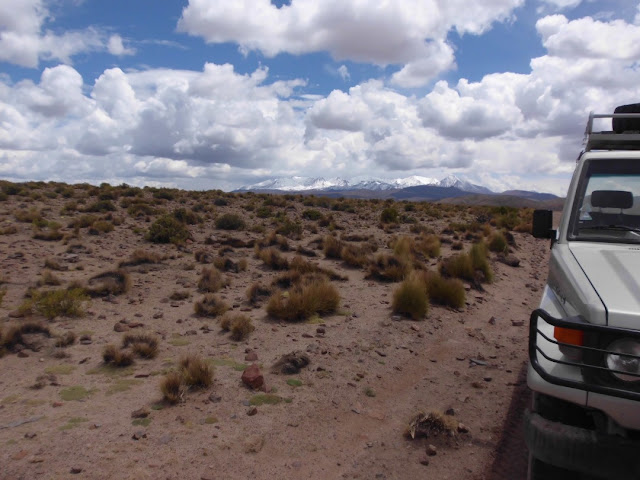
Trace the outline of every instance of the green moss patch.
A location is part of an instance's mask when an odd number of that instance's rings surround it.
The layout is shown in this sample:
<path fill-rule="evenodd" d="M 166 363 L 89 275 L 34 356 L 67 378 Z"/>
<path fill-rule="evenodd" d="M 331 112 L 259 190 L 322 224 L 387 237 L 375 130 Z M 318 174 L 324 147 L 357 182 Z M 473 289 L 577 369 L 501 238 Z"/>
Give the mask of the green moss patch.
<path fill-rule="evenodd" d="M 45 369 L 45 373 L 50 374 L 59 374 L 66 375 L 72 373 L 75 369 L 76 367 L 72 365 L 66 364 L 61 364 L 63 365 L 59 365 L 48 367 Z"/>
<path fill-rule="evenodd" d="M 106 395 L 111 395 L 117 393 L 123 392 L 129 390 L 132 386 L 144 383 L 140 380 L 130 379 L 119 379 L 112 383 L 106 391 Z"/>
<path fill-rule="evenodd" d="M 223 359 L 209 359 L 206 361 L 214 366 L 223 366 L 230 367 L 237 371 L 244 371 L 247 367 L 247 365 L 243 363 L 240 363 L 228 358 Z"/>
<path fill-rule="evenodd" d="M 59 428 L 61 430 L 69 430 L 76 427 L 85 422 L 89 422 L 87 421 L 89 420 L 83 417 L 73 417 L 67 421 L 67 423 Z"/>
<path fill-rule="evenodd" d="M 254 396 L 249 400 L 250 404 L 255 406 L 268 405 L 275 405 L 281 403 L 284 399 L 278 395 L 270 394 L 258 394 Z"/>
<path fill-rule="evenodd" d="M 88 390 L 81 386 L 74 386 L 67 388 L 60 391 L 60 397 L 65 401 L 81 401 L 90 396 L 96 390 Z"/>
<path fill-rule="evenodd" d="M 294 387 L 299 387 L 303 385 L 303 382 L 300 380 L 291 378 L 286 381 L 287 385 Z"/>

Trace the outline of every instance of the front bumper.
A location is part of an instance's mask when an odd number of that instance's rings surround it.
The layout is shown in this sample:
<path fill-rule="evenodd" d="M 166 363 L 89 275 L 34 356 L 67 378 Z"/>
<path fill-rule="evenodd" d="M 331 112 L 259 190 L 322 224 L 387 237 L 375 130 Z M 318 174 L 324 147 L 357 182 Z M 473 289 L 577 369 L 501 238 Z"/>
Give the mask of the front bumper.
<path fill-rule="evenodd" d="M 609 479 L 624 480 L 636 480 L 640 478 L 640 442 L 616 436 L 601 434 L 593 431 L 548 420 L 537 414 L 527 411 L 525 415 L 525 439 L 529 450 L 535 458 L 555 466 L 587 474 Z"/>
<path fill-rule="evenodd" d="M 606 354 L 616 354 L 603 348 L 570 345 L 559 342 L 549 336 L 539 327 L 538 323 L 541 319 L 549 325 L 583 331 L 582 332 L 610 337 L 626 337 L 640 340 L 640 331 L 613 327 L 590 324 L 581 317 L 573 317 L 561 319 L 554 317 L 543 309 L 537 309 L 532 312 L 530 319 L 529 341 L 528 345 L 530 365 L 545 381 L 555 385 L 633 401 L 640 401 L 640 390 L 637 385 L 611 381 L 604 382 L 584 381 L 582 374 L 570 376 L 556 374 L 556 370 L 561 371 L 563 367 L 568 367 L 576 372 L 585 372 L 592 375 L 599 374 L 605 375 L 613 372 L 603 365 L 601 360 Z M 596 361 L 573 361 L 560 354 L 557 346 L 564 346 L 579 350 L 584 353 L 585 357 L 597 357 Z M 624 355 L 629 357 L 640 358 L 632 355 Z M 615 372 L 629 375 L 628 372 Z"/>

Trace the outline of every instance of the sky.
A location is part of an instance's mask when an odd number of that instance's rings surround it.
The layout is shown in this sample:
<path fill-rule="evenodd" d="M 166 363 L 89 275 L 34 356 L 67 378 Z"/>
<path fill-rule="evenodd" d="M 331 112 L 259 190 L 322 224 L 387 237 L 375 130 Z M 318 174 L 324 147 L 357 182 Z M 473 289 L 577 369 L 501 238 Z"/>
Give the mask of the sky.
<path fill-rule="evenodd" d="M 0 178 L 17 182 L 34 180 L 160 186 L 199 190 L 216 189 L 229 190 L 268 179 L 293 176 L 391 179 L 419 175 L 439 179 L 451 174 L 498 191 L 520 189 L 565 194 L 582 142 L 588 112 L 611 113 L 616 105 L 640 102 L 640 1 L 628 0 L 39 0 L 0 0 Z"/>

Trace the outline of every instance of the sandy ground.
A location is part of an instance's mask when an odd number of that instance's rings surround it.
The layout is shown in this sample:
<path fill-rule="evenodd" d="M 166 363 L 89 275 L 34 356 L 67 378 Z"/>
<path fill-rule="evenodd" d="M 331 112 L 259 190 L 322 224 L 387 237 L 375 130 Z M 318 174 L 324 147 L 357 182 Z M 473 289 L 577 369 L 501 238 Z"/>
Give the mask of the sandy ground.
<path fill-rule="evenodd" d="M 48 324 L 53 333 L 73 332 L 90 337 L 90 344 L 77 343 L 64 349 L 68 358 L 56 358 L 54 348 L 45 343 L 41 350 L 6 354 L 0 361 L 0 479 L 64 478 L 209 479 L 337 478 L 388 479 L 419 478 L 448 479 L 488 479 L 509 404 L 526 360 L 527 320 L 540 295 L 546 276 L 548 242 L 515 232 L 517 269 L 491 259 L 495 280 L 481 291 L 468 288 L 466 308 L 458 310 L 432 305 L 425 321 L 412 321 L 393 315 L 389 303 L 398 284 L 367 280 L 363 269 L 346 268 L 340 261 L 325 259 L 321 252 L 312 261 L 349 277 L 347 282 L 336 282 L 341 296 L 339 314 L 292 325 L 268 318 L 264 306 L 252 308 L 244 293 L 254 281 L 268 282 L 278 274 L 255 259 L 251 248 L 236 248 L 228 254 L 235 261 L 245 257 L 249 267 L 242 273 L 225 273 L 231 283 L 219 293 L 234 309 L 250 316 L 256 328 L 246 341 L 235 342 L 218 329 L 216 320 L 195 317 L 194 302 L 202 297 L 196 286 L 202 266 L 194 260 L 194 252 L 201 248 L 217 255 L 220 243 L 204 244 L 207 237 L 219 240 L 228 233 L 216 230 L 212 219 L 191 228 L 193 239 L 182 252 L 172 245 L 151 245 L 143 236 L 150 223 L 132 218 L 120 207 L 116 213 L 125 220 L 115 231 L 95 236 L 81 232 L 80 242 L 88 249 L 69 258 L 66 244 L 32 239 L 32 225 L 14 221 L 13 212 L 22 205 L 44 207 L 44 216 L 66 225 L 72 217 L 59 216 L 64 198 L 26 203 L 24 197 L 12 196 L 0 204 L 0 226 L 16 225 L 18 232 L 0 236 L 0 268 L 6 293 L 0 309 L 2 327 L 26 320 L 8 316 L 21 304 L 27 288 L 38 282 L 46 258 L 55 258 L 70 268 L 54 274 L 65 282 L 85 281 L 95 274 L 114 268 L 138 248 L 168 256 L 162 263 L 149 269 L 131 268 L 131 290 L 117 297 L 87 301 L 82 318 L 57 318 Z M 213 388 L 187 393 L 184 403 L 174 406 L 163 405 L 159 385 L 163 376 L 185 353 L 199 354 L 216 365 Z M 130 331 L 154 333 L 160 340 L 159 355 L 153 360 L 137 360 L 132 367 L 115 373 L 102 367 L 102 352 L 106 344 L 118 344 L 123 336 L 113 326 L 121 321 L 144 324 Z M 470 430 L 466 433 L 409 440 L 404 436 L 410 419 L 420 411 L 449 411 Z M 409 224 L 387 234 L 377 224 L 383 204 L 375 204 L 358 213 L 330 212 L 347 233 L 372 234 L 383 252 L 391 234 L 409 234 Z M 258 393 L 241 384 L 241 368 L 253 362 L 244 360 L 248 352 L 255 352 L 269 391 L 283 400 L 277 405 L 260 405 L 253 412 L 250 402 Z M 303 351 L 312 362 L 297 375 L 273 375 L 269 367 L 284 354 Z M 270 224 L 239 208 L 248 198 L 239 198 L 216 208 L 214 214 L 241 212 L 249 224 Z M 464 207 L 456 207 L 456 217 L 419 220 L 439 233 L 450 221 L 472 219 Z M 304 246 L 328 232 L 321 228 L 289 243 Z M 176 302 L 167 299 L 174 291 L 190 290 L 192 298 Z M 248 241 L 265 235 L 247 230 L 228 234 Z M 306 207 L 293 200 L 287 214 L 296 219 Z M 32 388 L 38 376 L 52 373 L 51 381 L 41 389 Z M 144 421 L 132 419 L 132 412 L 146 406 L 151 414 Z M 425 452 L 428 444 L 436 446 L 437 454 L 428 458 Z M 72 392 L 87 393 L 79 399 L 64 400 Z M 441 257 L 452 255 L 448 245 L 443 245 Z M 164 209 L 190 205 L 182 205 L 166 202 Z M 439 259 L 431 259 L 428 267 L 435 269 Z"/>

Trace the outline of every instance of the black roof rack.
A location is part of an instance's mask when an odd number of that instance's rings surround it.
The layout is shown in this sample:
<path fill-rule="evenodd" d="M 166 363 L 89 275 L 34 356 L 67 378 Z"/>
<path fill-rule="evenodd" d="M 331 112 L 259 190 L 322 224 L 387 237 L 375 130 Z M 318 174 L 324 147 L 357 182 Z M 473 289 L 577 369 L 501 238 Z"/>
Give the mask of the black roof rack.
<path fill-rule="evenodd" d="M 640 131 L 633 130 L 617 133 L 614 131 L 607 131 L 593 132 L 593 120 L 600 118 L 611 118 L 613 123 L 616 118 L 636 119 L 640 122 L 640 113 L 594 114 L 590 113 L 585 133 L 584 143 L 585 147 L 584 151 L 599 150 L 640 150 Z"/>

